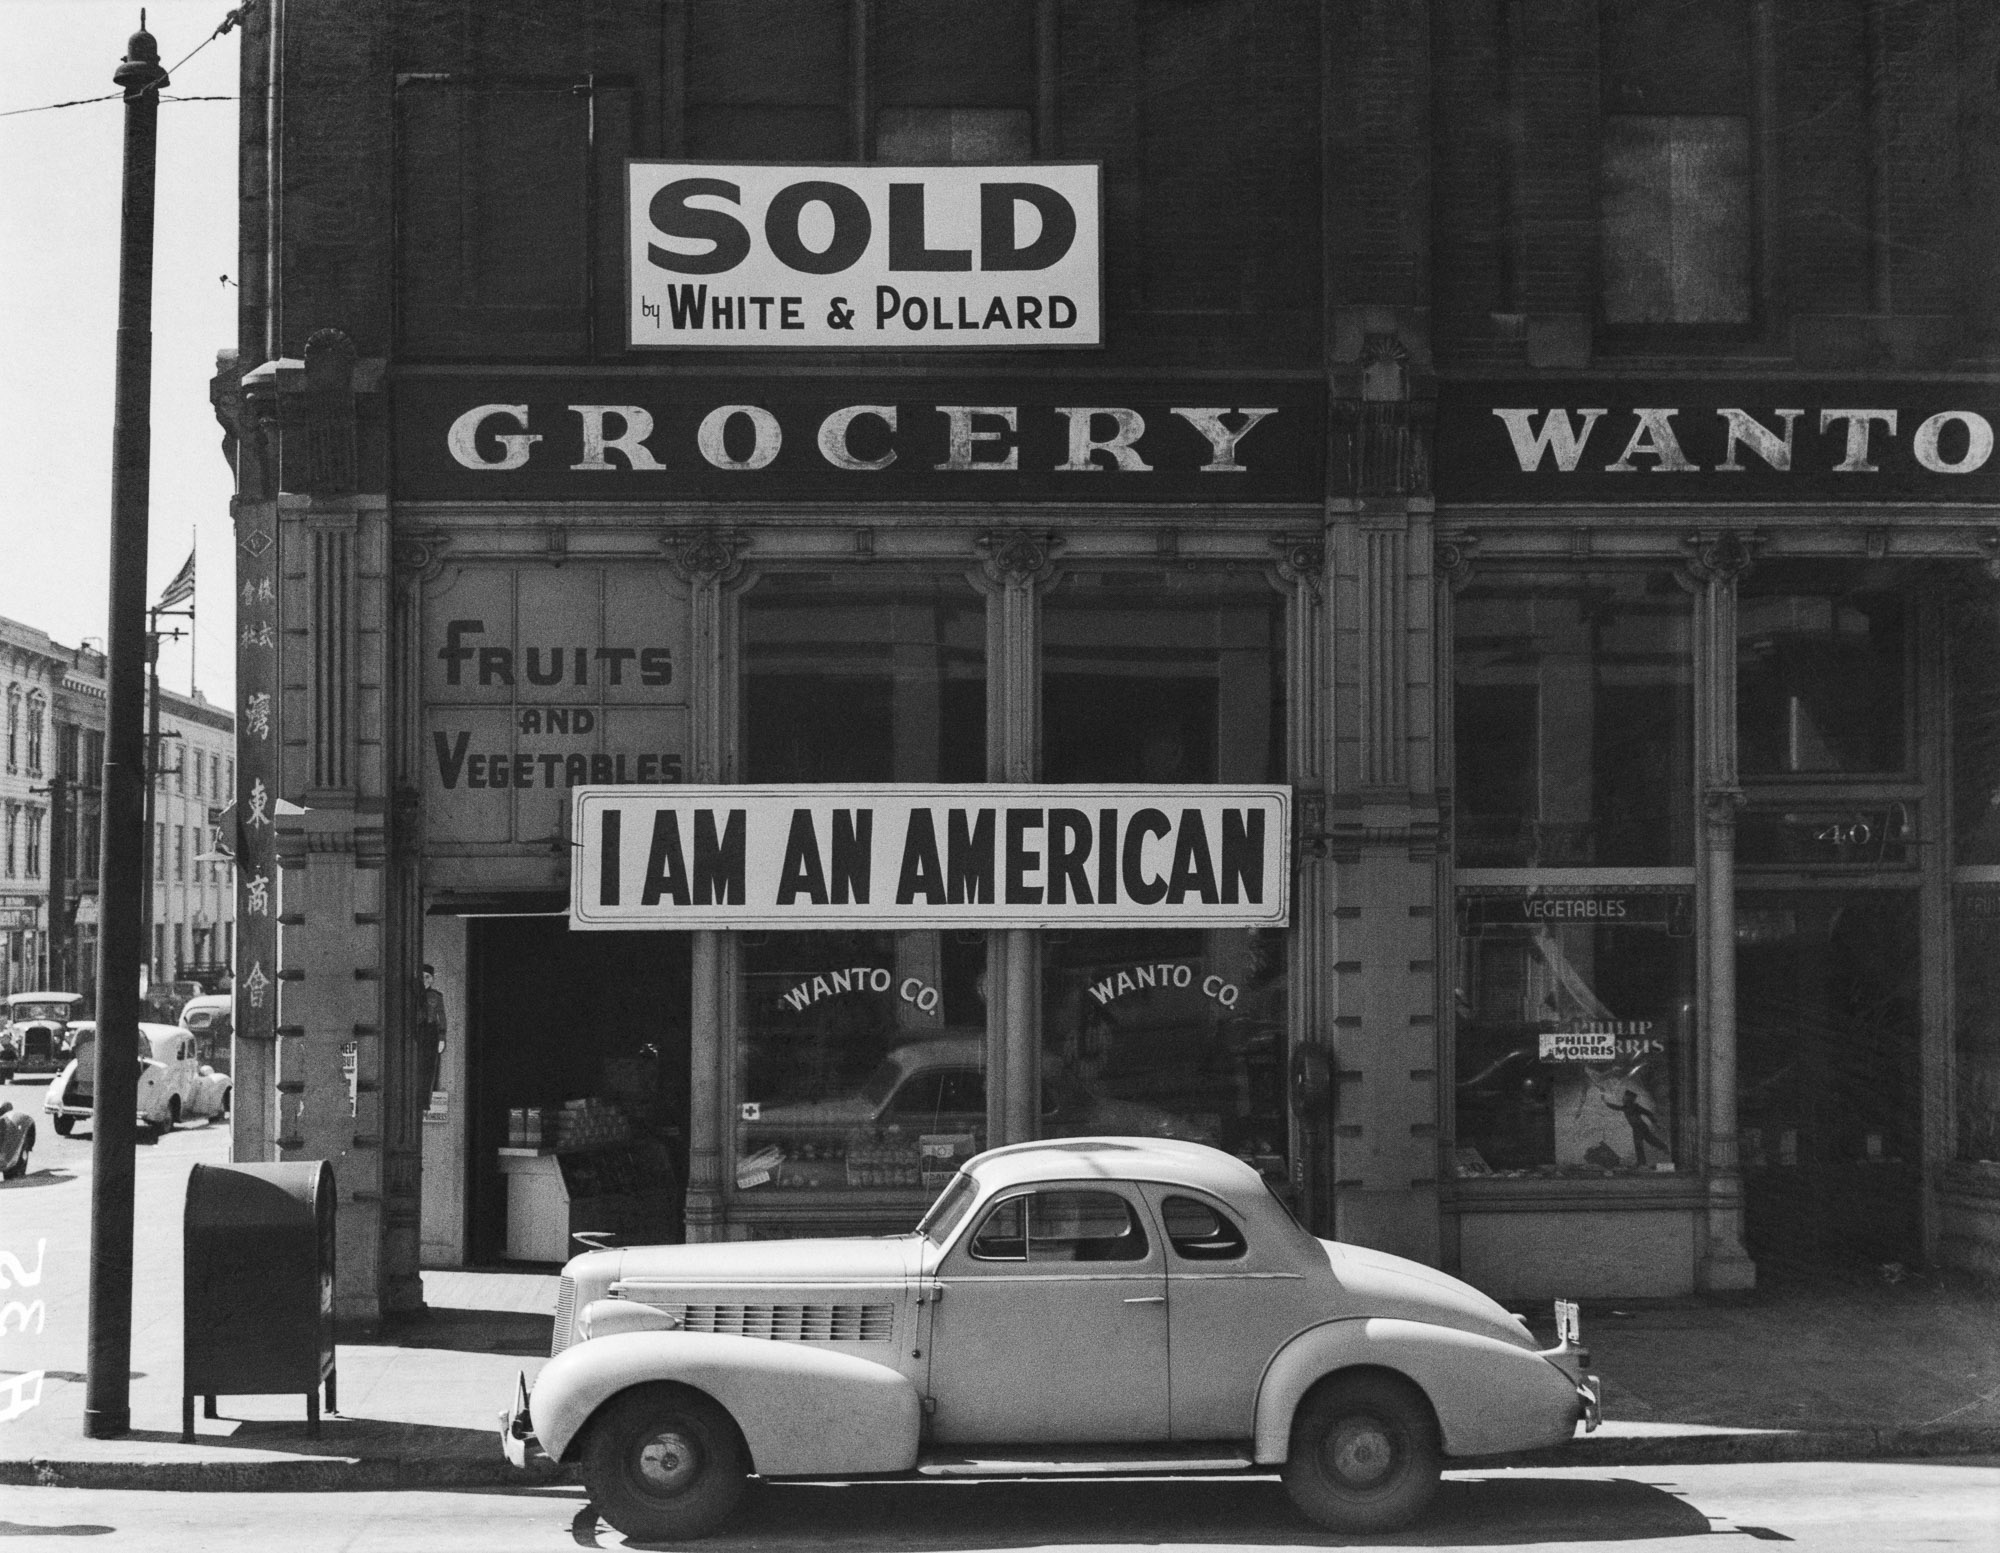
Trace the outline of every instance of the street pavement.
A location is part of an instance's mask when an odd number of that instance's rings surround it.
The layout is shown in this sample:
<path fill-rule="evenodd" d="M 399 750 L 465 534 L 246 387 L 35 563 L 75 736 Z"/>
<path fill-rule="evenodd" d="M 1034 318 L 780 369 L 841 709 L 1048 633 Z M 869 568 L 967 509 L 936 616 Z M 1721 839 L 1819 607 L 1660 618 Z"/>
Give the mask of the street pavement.
<path fill-rule="evenodd" d="M 28 1178 L 0 1185 L 0 1274 L 16 1286 L 0 1288 L 0 1484 L 83 1488 L 341 1490 L 534 1487 L 501 1459 L 494 1422 L 522 1370 L 532 1378 L 546 1354 L 556 1280 L 545 1272 L 468 1270 L 425 1273 L 427 1312 L 368 1342 L 342 1342 L 338 1352 L 340 1410 L 314 1439 L 307 1437 L 302 1396 L 224 1397 L 219 1420 L 197 1419 L 197 1442 L 180 1444 L 182 1205 L 191 1166 L 227 1160 L 227 1128 L 191 1123 L 137 1151 L 131 1434 L 94 1441 L 82 1437 L 91 1160 L 88 1133 L 60 1140 L 44 1125 Z M 1777 1276 L 1752 1295 L 1586 1304 L 1584 1333 L 1606 1382 L 1605 1427 L 1552 1455 L 1514 1459 L 1514 1465 L 1650 1468 L 1698 1463 L 1851 1460 L 2000 1453 L 2000 1306 L 1990 1285 L 1914 1272 L 1892 1283 L 1868 1272 Z M 0 1087 L 0 1096 L 39 1113 L 40 1084 Z M 5 1416 L 26 1400 L 39 1371 L 39 1403 Z M 1215 1483 L 1194 1492 L 1234 1491 Z"/>
<path fill-rule="evenodd" d="M 1722 1548 L 1781 1542 L 1807 1553 L 1870 1553 L 1917 1548 L 1989 1553 L 2000 1546 L 2000 1457 L 1915 1462 L 1682 1466 L 1664 1470 L 1536 1469 L 1449 1474 L 1430 1513 L 1414 1529 L 1368 1546 L 1425 1549 L 1673 1550 L 1692 1538 L 1727 1538 Z M 762 1485 L 723 1532 L 699 1545 L 716 1553 L 979 1553 L 983 1550 L 1218 1549 L 1353 1546 L 1314 1529 L 1294 1512 L 1276 1479 L 976 1483 Z M 217 1494 L 0 1488 L 0 1537 L 25 1537 L 30 1548 L 81 1537 L 106 1550 L 143 1547 L 147 1553 L 203 1553 L 215 1547 L 283 1547 L 287 1553 L 480 1553 L 626 1546 L 573 1489 L 329 1494 Z"/>

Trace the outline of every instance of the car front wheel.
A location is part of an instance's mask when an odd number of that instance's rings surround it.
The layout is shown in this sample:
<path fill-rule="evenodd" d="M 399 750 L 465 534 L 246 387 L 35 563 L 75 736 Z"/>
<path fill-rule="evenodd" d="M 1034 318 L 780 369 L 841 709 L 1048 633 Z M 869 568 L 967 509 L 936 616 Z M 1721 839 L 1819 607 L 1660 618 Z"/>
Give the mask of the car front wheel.
<path fill-rule="evenodd" d="M 76 1118 L 66 1115 L 59 1115 L 52 1116 L 52 1125 L 55 1132 L 58 1136 L 67 1137 L 71 1135 L 74 1129 Z"/>
<path fill-rule="evenodd" d="M 611 1401 L 591 1425 L 582 1453 L 583 1478 L 600 1515 L 629 1540 L 652 1541 L 694 1539 L 712 1532 L 736 1509 L 746 1489 L 748 1465 L 745 1449 L 732 1418 L 712 1400 L 688 1388 L 669 1384 L 636 1387 Z"/>
<path fill-rule="evenodd" d="M 1415 1520 L 1429 1504 L 1442 1471 L 1437 1426 L 1428 1403 L 1414 1385 L 1393 1374 L 1370 1372 L 1332 1377 L 1310 1393 L 1295 1417 L 1284 1481 L 1293 1502 L 1308 1518 L 1333 1531 L 1375 1533 L 1400 1529 Z"/>

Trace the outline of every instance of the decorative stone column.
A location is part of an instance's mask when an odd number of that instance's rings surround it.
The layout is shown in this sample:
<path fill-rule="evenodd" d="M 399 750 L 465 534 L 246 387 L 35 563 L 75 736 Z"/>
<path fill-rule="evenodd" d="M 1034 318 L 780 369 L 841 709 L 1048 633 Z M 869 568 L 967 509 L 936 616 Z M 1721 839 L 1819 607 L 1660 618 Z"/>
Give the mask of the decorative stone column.
<path fill-rule="evenodd" d="M 1681 577 L 1695 597 L 1695 758 L 1701 823 L 1696 861 L 1698 939 L 1697 966 L 1702 1032 L 1697 1065 L 1706 1224 L 1697 1252 L 1696 1283 L 1703 1290 L 1747 1289 L 1755 1284 L 1755 1268 L 1743 1246 L 1743 1197 L 1738 1148 L 1736 1034 L 1734 856 L 1736 816 L 1744 797 L 1738 781 L 1736 731 L 1736 587 L 1753 563 L 1760 539 L 1726 530 L 1697 532 L 1683 540 L 1689 556 Z"/>
<path fill-rule="evenodd" d="M 1434 513 L 1430 476 L 1435 391 L 1421 358 L 1422 331 L 1395 310 L 1379 309 L 1357 336 L 1336 337 L 1336 350 L 1352 349 L 1334 368 L 1326 541 L 1331 689 L 1327 835 L 1332 865 L 1335 923 L 1332 1003 L 1338 1091 L 1334 1149 L 1334 1228 L 1338 1237 L 1433 1263 L 1438 1259 L 1438 970 L 1436 928 L 1440 812 L 1435 725 L 1438 667 L 1432 568 Z"/>
<path fill-rule="evenodd" d="M 736 593 L 755 579 L 745 574 L 741 556 L 748 543 L 741 533 L 699 529 L 664 533 L 661 541 L 676 572 L 690 587 L 689 781 L 701 783 L 729 782 L 736 778 Z M 706 929 L 692 933 L 689 1102 L 689 1170 L 685 1210 L 686 1238 L 691 1242 L 717 1241 L 725 1236 L 725 1157 L 731 1143 L 729 1118 L 722 1112 L 731 1086 L 726 1066 L 733 1043 L 724 1034 L 738 1030 L 736 940 L 733 934 Z"/>
<path fill-rule="evenodd" d="M 995 782 L 1032 782 L 1040 778 L 1039 596 L 1057 575 L 1052 557 L 1064 541 L 1054 533 L 1019 530 L 985 533 L 977 542 L 983 560 L 970 579 L 987 597 L 987 776 Z M 1032 930 L 1012 929 L 988 932 L 987 1147 L 1033 1139 L 1037 1131 L 1041 1027 L 1040 937 Z"/>

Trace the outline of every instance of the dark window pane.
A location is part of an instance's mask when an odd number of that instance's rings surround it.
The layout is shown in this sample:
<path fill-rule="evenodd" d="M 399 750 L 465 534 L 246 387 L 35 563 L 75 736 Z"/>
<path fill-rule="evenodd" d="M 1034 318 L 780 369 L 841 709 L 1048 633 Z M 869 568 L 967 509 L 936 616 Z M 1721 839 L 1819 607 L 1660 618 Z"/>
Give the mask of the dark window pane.
<path fill-rule="evenodd" d="M 1745 776 L 1898 772 L 1908 768 L 1905 710 L 1905 606 L 1899 595 L 1844 587 L 1837 571 L 1772 566 L 1747 579 L 1737 608 L 1737 720 L 1740 768 Z"/>
<path fill-rule="evenodd" d="M 1457 596 L 1454 603 L 1456 845 L 1460 867 L 1671 865 L 1692 863 L 1692 705 L 1691 600 L 1667 573 L 1607 572 L 1493 575 Z"/>
<path fill-rule="evenodd" d="M 1034 0 L 983 0 L 972 14 L 961 0 L 876 0 L 873 36 L 874 87 L 881 102 L 890 105 L 1029 107 L 1034 99 Z"/>
<path fill-rule="evenodd" d="M 2000 864 L 2000 601 L 1982 589 L 1951 599 L 1946 635 L 1951 656 L 1951 742 L 1955 862 L 1962 864 Z"/>
<path fill-rule="evenodd" d="M 1028 1259 L 1033 1262 L 1144 1261 L 1150 1251 L 1147 1236 L 1132 1206 L 1116 1193 L 1078 1190 L 1049 1190 L 1035 1193 L 1028 1201 Z"/>
<path fill-rule="evenodd" d="M 1602 308 L 1606 322 L 1615 325 L 1732 325 L 1750 321 L 1752 298 L 1752 209 L 1748 119 L 1729 116 L 1670 116 L 1619 114 L 1604 119 L 1600 189 Z"/>
<path fill-rule="evenodd" d="M 1044 777 L 1053 782 L 1256 782 L 1284 780 L 1284 660 L 1282 599 L 1258 577 L 1076 571 L 1065 575 L 1045 600 L 1043 632 Z"/>
<path fill-rule="evenodd" d="M 397 270 L 400 337 L 404 349 L 423 354 L 505 353 L 540 357 L 582 353 L 587 343 L 587 266 L 590 249 L 588 182 L 623 154 L 623 148 L 600 145 L 594 162 L 589 144 L 590 102 L 568 81 L 466 86 L 439 82 L 411 82 L 397 96 Z"/>
<path fill-rule="evenodd" d="M 1163 1201 L 1162 1214 L 1168 1239 L 1176 1255 L 1183 1260 L 1200 1261 L 1235 1260 L 1246 1254 L 1247 1246 L 1241 1232 L 1229 1218 L 1207 1203 L 1184 1196 L 1169 1196 Z"/>

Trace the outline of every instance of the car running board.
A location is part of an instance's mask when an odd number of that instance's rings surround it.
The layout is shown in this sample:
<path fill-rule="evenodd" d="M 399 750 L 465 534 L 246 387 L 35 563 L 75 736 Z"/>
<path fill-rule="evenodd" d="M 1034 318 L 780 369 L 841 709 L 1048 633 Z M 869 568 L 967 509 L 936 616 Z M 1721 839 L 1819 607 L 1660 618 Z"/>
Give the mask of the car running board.
<path fill-rule="evenodd" d="M 1068 1447 L 1057 1450 L 1013 1448 L 973 1454 L 926 1453 L 915 1468 L 920 1475 L 939 1477 L 1036 1477 L 1058 1475 L 1175 1474 L 1246 1471 L 1255 1465 L 1248 1448 L 1228 1445 L 1184 1444 L 1177 1448 L 1101 1446 Z"/>

